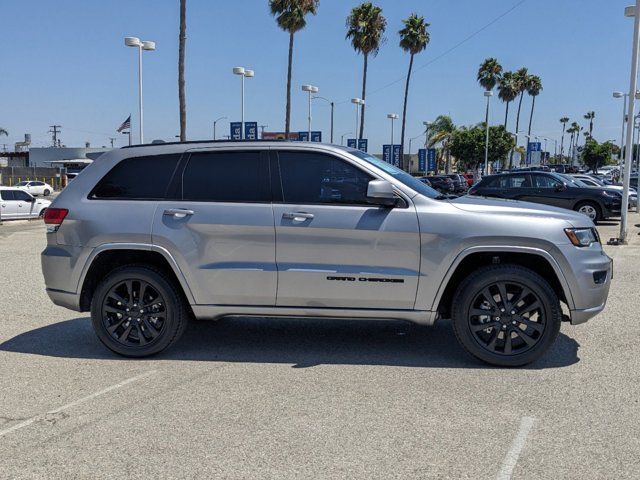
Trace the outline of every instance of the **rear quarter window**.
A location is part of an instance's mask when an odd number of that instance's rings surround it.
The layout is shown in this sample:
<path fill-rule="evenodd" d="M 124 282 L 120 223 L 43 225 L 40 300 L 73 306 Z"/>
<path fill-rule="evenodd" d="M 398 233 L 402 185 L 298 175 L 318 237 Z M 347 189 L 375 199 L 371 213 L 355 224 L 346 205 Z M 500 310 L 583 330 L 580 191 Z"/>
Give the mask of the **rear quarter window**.
<path fill-rule="evenodd" d="M 180 154 L 161 155 L 125 158 L 115 166 L 98 182 L 89 195 L 89 199 L 120 199 L 143 200 L 160 200 L 166 198 L 166 191 L 180 159 Z"/>

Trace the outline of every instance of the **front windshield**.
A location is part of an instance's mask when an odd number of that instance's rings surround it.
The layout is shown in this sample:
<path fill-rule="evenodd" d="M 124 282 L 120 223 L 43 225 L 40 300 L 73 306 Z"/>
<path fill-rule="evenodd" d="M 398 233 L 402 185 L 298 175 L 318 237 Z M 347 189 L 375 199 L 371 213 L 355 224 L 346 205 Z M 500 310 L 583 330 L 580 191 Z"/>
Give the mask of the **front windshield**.
<path fill-rule="evenodd" d="M 25 181 L 21 182 L 20 182 L 15 185 L 16 187 L 25 186 L 29 183 Z"/>
<path fill-rule="evenodd" d="M 365 161 L 382 170 L 386 173 L 390 175 L 395 179 L 419 193 L 430 198 L 437 199 L 445 198 L 437 191 L 406 172 L 372 155 L 362 151 L 353 149 L 346 150 L 351 154 Z"/>

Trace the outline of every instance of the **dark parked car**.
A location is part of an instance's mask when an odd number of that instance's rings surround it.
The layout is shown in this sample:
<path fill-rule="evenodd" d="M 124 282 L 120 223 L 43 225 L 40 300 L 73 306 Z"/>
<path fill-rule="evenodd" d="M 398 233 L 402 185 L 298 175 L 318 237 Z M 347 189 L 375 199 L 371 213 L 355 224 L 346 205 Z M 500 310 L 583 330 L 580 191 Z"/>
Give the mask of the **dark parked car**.
<path fill-rule="evenodd" d="M 567 180 L 558 174 L 543 172 L 519 172 L 494 175 L 485 178 L 470 189 L 469 194 L 491 197 L 519 200 L 550 205 L 578 211 L 588 216 L 595 222 L 620 214 L 621 208 L 621 194 L 613 189 L 590 187 L 582 187 L 577 184 Z"/>
<path fill-rule="evenodd" d="M 469 188 L 467 181 L 463 175 L 457 174 L 449 174 L 448 177 L 452 180 L 454 187 L 454 193 L 457 194 L 462 195 L 466 194 Z"/>
<path fill-rule="evenodd" d="M 452 179 L 445 175 L 434 175 L 436 176 L 423 177 L 428 180 L 433 188 L 441 193 L 446 194 L 455 193 L 455 187 Z"/>

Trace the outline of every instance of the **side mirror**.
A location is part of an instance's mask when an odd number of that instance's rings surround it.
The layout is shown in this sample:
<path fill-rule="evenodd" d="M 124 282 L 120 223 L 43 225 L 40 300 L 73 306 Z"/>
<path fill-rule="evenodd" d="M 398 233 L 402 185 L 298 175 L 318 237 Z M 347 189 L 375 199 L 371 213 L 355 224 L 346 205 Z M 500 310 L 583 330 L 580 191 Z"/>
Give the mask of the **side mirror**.
<path fill-rule="evenodd" d="M 562 183 L 557 183 L 555 187 L 555 191 L 559 192 L 564 191 L 568 188 L 567 187 L 566 184 Z"/>
<path fill-rule="evenodd" d="M 393 207 L 397 205 L 397 198 L 394 194 L 392 184 L 385 180 L 372 180 L 368 183 L 367 194 L 367 200 L 372 204 L 390 207 Z"/>

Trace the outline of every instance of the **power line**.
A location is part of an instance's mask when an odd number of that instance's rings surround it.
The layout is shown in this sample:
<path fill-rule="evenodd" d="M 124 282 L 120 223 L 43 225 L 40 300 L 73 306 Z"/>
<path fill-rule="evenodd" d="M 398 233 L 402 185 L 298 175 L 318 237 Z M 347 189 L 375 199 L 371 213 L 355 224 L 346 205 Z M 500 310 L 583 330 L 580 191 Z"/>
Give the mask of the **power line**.
<path fill-rule="evenodd" d="M 50 128 L 49 133 L 52 133 L 52 139 L 54 148 L 55 146 L 59 147 L 60 146 L 60 142 L 58 138 L 58 134 L 62 132 L 61 131 L 62 126 L 60 125 L 51 125 Z"/>
<path fill-rule="evenodd" d="M 519 7 L 528 0 L 520 0 L 504 12 L 493 19 L 489 22 L 460 41 L 439 55 L 427 62 L 415 68 L 414 71 L 420 70 L 425 68 L 444 57 L 493 25 Z M 405 75 L 377 89 L 366 93 L 370 96 L 388 88 L 398 83 L 406 80 L 407 76 Z M 336 104 L 342 104 L 350 102 L 350 100 L 345 100 Z"/>

